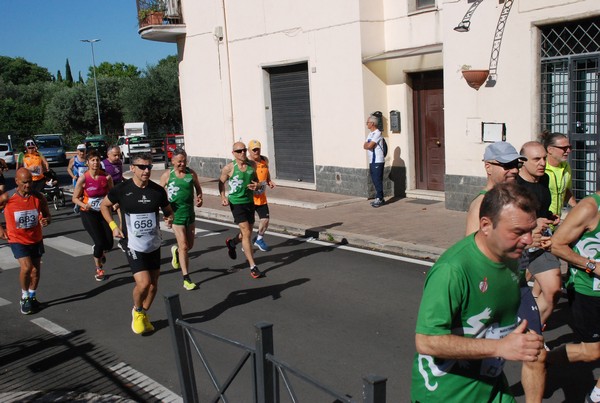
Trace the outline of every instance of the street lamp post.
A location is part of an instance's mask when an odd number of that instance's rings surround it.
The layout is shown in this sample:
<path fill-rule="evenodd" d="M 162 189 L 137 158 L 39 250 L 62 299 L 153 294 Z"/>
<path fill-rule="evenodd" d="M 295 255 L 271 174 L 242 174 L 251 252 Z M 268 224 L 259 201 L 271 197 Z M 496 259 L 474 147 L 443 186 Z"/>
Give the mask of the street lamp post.
<path fill-rule="evenodd" d="M 92 54 L 93 68 L 93 75 L 95 88 L 95 92 L 97 108 L 98 124 L 99 130 L 99 134 L 102 135 L 102 131 L 100 111 L 99 102 L 98 89 L 96 77 L 96 68 L 95 61 L 94 48 L 93 44 L 100 41 L 100 39 L 85 39 L 80 41 L 90 43 L 91 47 Z"/>

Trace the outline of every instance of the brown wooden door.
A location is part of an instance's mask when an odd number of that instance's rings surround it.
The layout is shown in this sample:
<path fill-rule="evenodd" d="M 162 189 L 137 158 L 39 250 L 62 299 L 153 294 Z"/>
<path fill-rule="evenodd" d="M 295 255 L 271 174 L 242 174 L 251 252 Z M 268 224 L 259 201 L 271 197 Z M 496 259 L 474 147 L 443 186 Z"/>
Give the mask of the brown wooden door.
<path fill-rule="evenodd" d="M 444 191 L 445 165 L 444 109 L 443 88 L 443 71 L 438 71 L 412 74 L 413 91 L 414 128 L 415 142 L 415 155 L 416 185 L 417 189 Z"/>

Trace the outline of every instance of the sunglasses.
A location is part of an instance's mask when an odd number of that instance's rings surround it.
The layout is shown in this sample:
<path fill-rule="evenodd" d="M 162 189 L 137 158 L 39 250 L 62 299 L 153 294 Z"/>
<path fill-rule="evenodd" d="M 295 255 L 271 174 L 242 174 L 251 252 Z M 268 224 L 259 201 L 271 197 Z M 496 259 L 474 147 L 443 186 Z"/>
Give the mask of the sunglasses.
<path fill-rule="evenodd" d="M 243 153 L 247 151 L 247 150 L 248 149 L 244 148 L 242 149 L 232 150 L 236 153 Z"/>
<path fill-rule="evenodd" d="M 153 168 L 153 164 L 131 164 L 134 166 L 143 171 L 146 170 L 151 170 Z"/>
<path fill-rule="evenodd" d="M 523 166 L 523 162 L 518 160 L 517 160 L 506 163 L 494 162 L 488 162 L 492 165 L 498 166 L 502 168 L 506 171 L 514 169 L 519 169 Z"/>
<path fill-rule="evenodd" d="M 260 152 L 261 149 L 259 148 L 255 148 L 250 151 L 257 153 L 255 152 Z"/>
<path fill-rule="evenodd" d="M 571 145 L 563 146 L 559 146 L 553 145 L 552 147 L 560 149 L 564 152 L 565 152 L 572 149 L 572 146 Z"/>

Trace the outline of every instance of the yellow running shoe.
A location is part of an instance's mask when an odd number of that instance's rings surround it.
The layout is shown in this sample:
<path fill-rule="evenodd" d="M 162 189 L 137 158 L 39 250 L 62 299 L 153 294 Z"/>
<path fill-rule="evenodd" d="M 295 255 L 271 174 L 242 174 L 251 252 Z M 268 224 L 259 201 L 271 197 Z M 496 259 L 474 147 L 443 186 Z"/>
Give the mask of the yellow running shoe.
<path fill-rule="evenodd" d="M 181 267 L 179 261 L 178 253 L 178 249 L 177 245 L 173 245 L 171 248 L 172 258 L 172 267 L 175 269 L 180 269 Z"/>
<path fill-rule="evenodd" d="M 144 314 L 143 318 L 143 322 L 145 329 L 144 333 L 145 332 L 153 332 L 155 329 L 151 322 L 150 322 L 149 318 L 147 314 Z"/>
<path fill-rule="evenodd" d="M 186 290 L 195 290 L 197 287 L 197 285 L 191 281 L 184 280 L 183 284 L 183 288 Z"/>
<path fill-rule="evenodd" d="M 146 331 L 145 320 L 147 320 L 146 315 L 144 311 L 139 312 L 134 309 L 132 309 L 132 322 L 131 327 L 133 332 L 137 334 L 141 334 L 145 332 Z"/>

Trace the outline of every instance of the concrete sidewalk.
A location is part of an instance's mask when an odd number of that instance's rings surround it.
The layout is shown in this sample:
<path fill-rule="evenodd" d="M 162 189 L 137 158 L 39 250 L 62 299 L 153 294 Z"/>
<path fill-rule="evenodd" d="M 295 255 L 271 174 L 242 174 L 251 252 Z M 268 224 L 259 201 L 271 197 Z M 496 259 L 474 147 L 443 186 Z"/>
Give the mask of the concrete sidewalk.
<path fill-rule="evenodd" d="M 270 231 L 302 236 L 309 236 L 323 240 L 407 256 L 435 260 L 449 247 L 464 236 L 466 213 L 444 209 L 444 202 L 415 199 L 391 199 L 381 208 L 372 208 L 368 199 L 330 193 L 280 186 L 267 190 L 271 218 L 269 227 Z M 234 222 L 229 208 L 222 206 L 218 192 L 218 180 L 214 178 L 200 178 L 204 196 L 203 206 L 197 210 L 197 216 L 225 222 Z M 157 182 L 164 171 L 156 168 L 152 173 L 151 179 Z M 265 240 L 269 243 L 268 234 Z"/>

